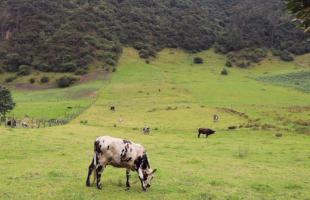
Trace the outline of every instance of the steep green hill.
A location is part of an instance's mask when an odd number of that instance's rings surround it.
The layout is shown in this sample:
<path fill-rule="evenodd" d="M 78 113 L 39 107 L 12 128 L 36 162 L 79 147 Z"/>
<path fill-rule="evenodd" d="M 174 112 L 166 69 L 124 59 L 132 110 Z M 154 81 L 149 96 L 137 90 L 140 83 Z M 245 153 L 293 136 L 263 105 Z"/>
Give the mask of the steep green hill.
<path fill-rule="evenodd" d="M 247 66 L 249 61 L 259 61 L 260 59 L 247 54 L 255 54 L 262 51 L 266 48 L 274 49 L 275 54 L 287 59 L 291 53 L 299 55 L 310 51 L 306 34 L 295 28 L 283 10 L 283 2 L 279 0 L 266 1 L 224 0 L 126 0 L 55 0 L 51 1 L 41 0 L 1 0 L 0 5 L 0 71 L 17 72 L 21 75 L 30 73 L 31 69 L 43 71 L 64 72 L 76 72 L 81 74 L 86 72 L 90 63 L 97 61 L 101 62 L 104 67 L 109 68 L 115 66 L 122 51 L 122 46 L 130 46 L 138 49 L 141 57 L 147 59 L 155 56 L 157 51 L 165 47 L 180 48 L 194 52 L 205 50 L 213 46 L 217 51 L 222 53 L 235 52 L 246 48 L 246 55 L 242 55 L 242 63 L 237 62 L 236 59 L 230 59 L 233 65 Z M 231 55 L 239 60 L 240 55 Z"/>

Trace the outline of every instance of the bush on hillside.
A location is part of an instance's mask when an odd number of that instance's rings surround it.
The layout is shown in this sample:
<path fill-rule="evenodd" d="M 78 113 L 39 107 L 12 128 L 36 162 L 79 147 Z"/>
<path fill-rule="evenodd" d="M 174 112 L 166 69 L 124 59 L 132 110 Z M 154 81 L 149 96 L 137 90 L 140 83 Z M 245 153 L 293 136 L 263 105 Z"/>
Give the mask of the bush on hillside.
<path fill-rule="evenodd" d="M 228 75 L 228 70 L 225 68 L 223 68 L 221 72 L 221 75 Z"/>
<path fill-rule="evenodd" d="M 203 64 L 204 60 L 200 57 L 195 57 L 193 61 L 195 64 Z"/>
<path fill-rule="evenodd" d="M 150 49 L 143 49 L 139 50 L 139 54 L 140 58 L 144 59 L 148 59 L 152 57 L 155 57 L 156 55 L 156 51 L 154 49 L 148 48 Z"/>
<path fill-rule="evenodd" d="M 66 62 L 68 63 L 64 63 L 60 66 L 61 70 L 59 71 L 64 72 L 75 72 L 77 68 L 77 65 L 75 63 L 71 62 Z"/>
<path fill-rule="evenodd" d="M 237 52 L 231 52 L 227 54 L 227 58 L 228 60 L 226 64 L 227 68 L 229 65 L 229 64 L 237 66 L 243 68 L 249 67 L 251 64 L 252 63 L 257 63 L 264 59 L 267 55 L 267 51 L 266 49 L 258 48 L 245 48 Z"/>
<path fill-rule="evenodd" d="M 116 61 L 115 60 L 111 58 L 107 58 L 105 61 L 105 63 L 111 66 L 115 66 L 116 65 Z"/>
<path fill-rule="evenodd" d="M 17 72 L 19 68 L 20 65 L 25 64 L 26 64 L 25 60 L 20 55 L 16 53 L 11 53 L 13 54 L 7 54 L 5 63 L 6 69 L 9 72 Z"/>
<path fill-rule="evenodd" d="M 84 68 L 80 68 L 76 70 L 74 74 L 77 75 L 83 75 L 87 74 L 87 70 Z"/>
<path fill-rule="evenodd" d="M 294 57 L 287 51 L 282 51 L 280 56 L 281 60 L 286 61 L 293 61 L 294 59 Z"/>
<path fill-rule="evenodd" d="M 229 61 L 228 60 L 225 64 L 226 67 L 232 67 L 232 63 Z"/>
<path fill-rule="evenodd" d="M 34 84 L 35 83 L 35 79 L 34 78 L 30 78 L 29 81 L 30 84 Z"/>
<path fill-rule="evenodd" d="M 17 79 L 17 76 L 9 76 L 11 77 L 7 77 L 5 80 L 6 83 L 8 83 L 12 82 Z"/>
<path fill-rule="evenodd" d="M 48 78 L 50 77 L 44 76 L 42 78 L 41 76 L 40 82 L 43 83 L 48 83 L 50 79 Z"/>
<path fill-rule="evenodd" d="M 22 76 L 26 76 L 30 74 L 31 74 L 31 67 L 28 65 L 20 65 L 18 70 L 17 75 Z"/>
<path fill-rule="evenodd" d="M 277 49 L 273 49 L 275 48 L 271 49 L 272 54 L 275 56 L 280 56 L 281 54 L 281 50 Z"/>
<path fill-rule="evenodd" d="M 58 87 L 63 88 L 68 87 L 73 84 L 77 81 L 77 78 L 68 76 L 65 76 L 61 77 L 61 78 L 57 80 L 57 83 Z"/>

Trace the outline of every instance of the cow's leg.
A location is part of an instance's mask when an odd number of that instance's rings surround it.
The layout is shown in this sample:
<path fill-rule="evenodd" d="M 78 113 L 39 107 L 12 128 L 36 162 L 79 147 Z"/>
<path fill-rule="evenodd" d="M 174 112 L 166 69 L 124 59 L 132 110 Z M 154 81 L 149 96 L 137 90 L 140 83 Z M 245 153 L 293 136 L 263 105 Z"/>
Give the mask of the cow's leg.
<path fill-rule="evenodd" d="M 86 186 L 88 186 L 89 188 L 90 184 L 90 178 L 92 174 L 95 169 L 94 158 L 89 166 L 88 174 L 86 182 Z"/>
<path fill-rule="evenodd" d="M 96 169 L 96 180 L 97 178 L 96 182 L 97 186 L 98 189 L 102 189 L 102 186 L 100 180 L 101 182 L 101 175 L 103 171 L 104 167 L 103 165 L 98 165 Z"/>
<path fill-rule="evenodd" d="M 130 169 L 126 169 L 126 186 L 127 188 L 125 189 L 129 190 L 130 186 L 129 180 L 130 176 Z"/>
<path fill-rule="evenodd" d="M 143 182 L 144 177 L 143 174 L 142 170 L 140 167 L 137 171 L 139 176 L 139 179 L 141 183 L 141 188 L 142 186 L 143 191 L 146 191 L 146 188 Z"/>
<path fill-rule="evenodd" d="M 200 133 L 201 135 L 200 131 L 198 134 L 198 138 L 200 138 Z"/>
<path fill-rule="evenodd" d="M 208 138 L 208 134 L 206 132 L 206 138 Z"/>

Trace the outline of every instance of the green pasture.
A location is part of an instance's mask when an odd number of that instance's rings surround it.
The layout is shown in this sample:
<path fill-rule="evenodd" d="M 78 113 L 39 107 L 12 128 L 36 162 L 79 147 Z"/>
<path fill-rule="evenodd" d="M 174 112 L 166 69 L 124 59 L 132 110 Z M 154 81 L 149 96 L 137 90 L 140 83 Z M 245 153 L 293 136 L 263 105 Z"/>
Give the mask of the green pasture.
<path fill-rule="evenodd" d="M 294 88 L 258 80 L 259 77 L 274 76 L 308 70 L 309 66 L 306 56 L 289 63 L 283 62 L 271 57 L 263 62 L 248 69 L 228 68 L 229 74 L 225 76 L 220 74 L 226 62 L 224 55 L 215 54 L 212 50 L 196 54 L 189 54 L 179 50 L 164 50 L 149 64 L 139 58 L 136 51 L 125 48 L 118 67 L 109 81 L 93 81 L 65 89 L 52 89 L 36 91 L 12 91 L 18 106 L 12 114 L 23 116 L 25 112 L 38 117 L 58 118 L 65 115 L 69 106 L 87 109 L 69 124 L 64 126 L 36 129 L 12 129 L 0 128 L 0 199 L 162 199 L 195 199 L 199 200 L 230 199 L 310 199 L 310 141 L 309 136 L 310 94 Z M 109 135 L 129 139 L 144 145 L 148 151 L 151 167 L 159 169 L 148 192 L 142 192 L 136 173 L 131 176 L 132 189 L 125 192 L 125 170 L 108 167 L 104 172 L 102 180 L 103 189 L 87 188 L 85 184 L 88 166 L 92 158 L 93 142 L 95 138 L 102 135 Z M 197 127 L 208 127 L 214 129 L 218 132 L 208 138 L 197 138 Z M 204 58 L 204 65 L 191 64 L 195 55 Z M 141 129 L 145 126 L 151 126 L 151 135 L 143 135 Z M 220 120 L 214 123 L 212 118 L 214 114 L 219 115 Z M 112 105 L 116 107 L 115 113 L 109 109 Z M 236 126 L 236 130 L 227 130 L 231 126 Z M 280 133 L 283 137 L 275 137 L 276 133 Z M 95 91 L 95 95 L 84 95 Z"/>

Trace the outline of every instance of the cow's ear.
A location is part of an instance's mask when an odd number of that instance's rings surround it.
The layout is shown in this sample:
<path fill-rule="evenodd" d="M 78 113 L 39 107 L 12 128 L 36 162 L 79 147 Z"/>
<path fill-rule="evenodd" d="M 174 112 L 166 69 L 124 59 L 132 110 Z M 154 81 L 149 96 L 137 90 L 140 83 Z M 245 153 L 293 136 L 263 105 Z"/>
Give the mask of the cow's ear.
<path fill-rule="evenodd" d="M 153 175 L 157 170 L 158 169 L 154 169 L 152 172 Z"/>

